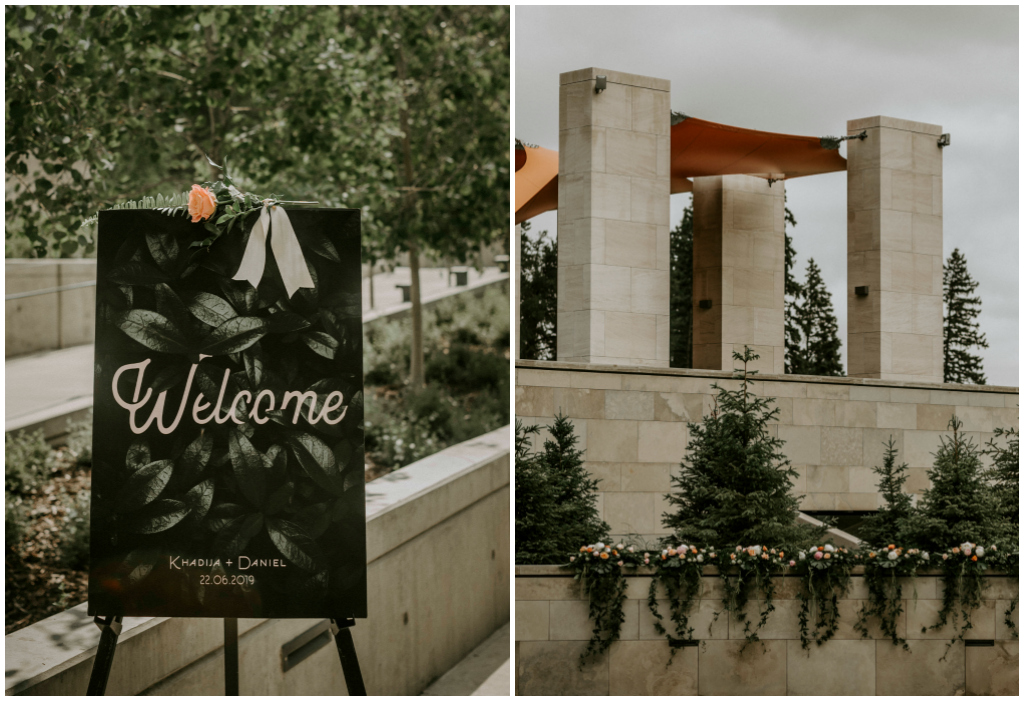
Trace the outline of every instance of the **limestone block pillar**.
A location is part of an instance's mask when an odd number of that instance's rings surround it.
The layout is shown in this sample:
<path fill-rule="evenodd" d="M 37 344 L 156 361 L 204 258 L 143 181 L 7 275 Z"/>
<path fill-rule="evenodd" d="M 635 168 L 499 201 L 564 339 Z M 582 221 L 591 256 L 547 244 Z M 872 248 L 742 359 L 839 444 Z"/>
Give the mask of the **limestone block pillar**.
<path fill-rule="evenodd" d="M 693 204 L 693 368 L 726 370 L 734 368 L 733 351 L 742 352 L 744 346 L 750 346 L 760 357 L 751 368 L 767 374 L 783 374 L 784 368 L 785 198 L 784 183 L 747 175 L 694 177 Z"/>
<path fill-rule="evenodd" d="M 670 122 L 669 81 L 600 69 L 589 68 L 560 75 L 557 358 L 562 361 L 639 366 L 669 367 L 669 196 Z M 606 88 L 596 93 L 597 76 L 606 76 Z"/>
<path fill-rule="evenodd" d="M 942 150 L 938 144 L 941 126 L 878 116 L 848 121 L 848 135 L 866 133 L 866 138 L 848 141 L 848 368 L 849 376 L 940 383 L 943 377 L 942 318 Z"/>

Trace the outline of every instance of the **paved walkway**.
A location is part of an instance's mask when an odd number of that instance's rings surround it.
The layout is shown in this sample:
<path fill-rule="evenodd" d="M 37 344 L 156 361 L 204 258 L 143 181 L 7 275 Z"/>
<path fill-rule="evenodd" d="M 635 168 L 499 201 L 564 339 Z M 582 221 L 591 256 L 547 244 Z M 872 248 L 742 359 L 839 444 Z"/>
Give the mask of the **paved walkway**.
<path fill-rule="evenodd" d="M 453 668 L 424 690 L 422 695 L 441 696 L 510 696 L 511 684 L 510 649 L 510 625 L 506 623 Z"/>
<path fill-rule="evenodd" d="M 42 428 L 47 437 L 61 435 L 66 429 L 67 419 L 77 420 L 85 417 L 92 405 L 93 387 L 93 344 L 41 352 L 6 360 L 5 365 L 5 432 L 27 428 Z M 363 301 L 364 321 L 405 312 L 411 305 L 402 302 L 402 292 L 395 285 L 408 284 L 410 277 L 409 269 L 400 267 L 389 273 L 374 275 L 375 306 L 371 311 L 369 304 L 369 279 L 363 280 Z M 495 268 L 486 268 L 482 274 L 469 268 L 468 287 L 456 287 L 453 275 L 451 287 L 447 283 L 447 269 L 421 269 L 422 300 L 426 303 L 505 279 L 509 276 Z"/>

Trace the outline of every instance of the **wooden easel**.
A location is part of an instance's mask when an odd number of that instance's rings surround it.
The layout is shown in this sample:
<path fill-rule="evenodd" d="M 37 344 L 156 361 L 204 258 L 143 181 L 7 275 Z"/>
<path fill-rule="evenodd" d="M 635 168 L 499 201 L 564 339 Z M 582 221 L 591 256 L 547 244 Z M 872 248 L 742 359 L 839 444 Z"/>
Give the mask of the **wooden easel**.
<path fill-rule="evenodd" d="M 118 639 L 122 629 L 123 616 L 97 617 L 93 619 L 101 631 L 100 641 L 91 674 L 87 692 L 88 696 L 104 696 L 106 689 Z M 330 619 L 330 629 L 336 643 L 349 696 L 366 696 L 366 691 L 350 629 L 355 625 L 355 619 Z M 239 696 L 238 630 L 236 618 L 224 618 L 225 696 Z"/>

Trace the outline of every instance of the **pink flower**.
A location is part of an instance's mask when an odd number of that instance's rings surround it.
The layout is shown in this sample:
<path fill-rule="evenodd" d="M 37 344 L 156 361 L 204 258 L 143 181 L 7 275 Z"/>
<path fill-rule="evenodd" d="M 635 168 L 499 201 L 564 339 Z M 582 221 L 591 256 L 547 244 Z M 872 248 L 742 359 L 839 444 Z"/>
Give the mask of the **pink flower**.
<path fill-rule="evenodd" d="M 816 551 L 814 554 L 814 559 L 818 560 L 822 560 L 823 554 L 821 551 Z"/>
<path fill-rule="evenodd" d="M 210 190 L 194 184 L 189 194 L 188 211 L 192 218 L 192 223 L 197 223 L 210 217 L 215 213 L 217 205 L 216 199 L 214 195 Z"/>
<path fill-rule="evenodd" d="M 789 566 L 792 567 L 796 564 L 794 560 L 790 560 L 789 562 Z"/>

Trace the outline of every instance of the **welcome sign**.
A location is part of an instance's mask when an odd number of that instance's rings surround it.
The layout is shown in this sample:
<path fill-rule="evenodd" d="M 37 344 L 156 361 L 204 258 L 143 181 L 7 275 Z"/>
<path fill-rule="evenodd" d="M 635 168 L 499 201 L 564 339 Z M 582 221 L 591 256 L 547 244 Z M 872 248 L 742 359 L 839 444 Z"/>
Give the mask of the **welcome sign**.
<path fill-rule="evenodd" d="M 265 208 L 246 234 L 239 228 L 209 243 L 209 231 L 200 224 L 155 210 L 105 211 L 99 217 L 91 556 L 89 615 L 213 617 L 366 617 L 360 231 L 358 210 Z"/>

